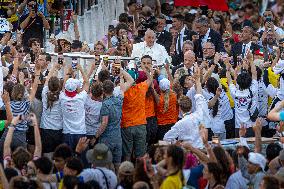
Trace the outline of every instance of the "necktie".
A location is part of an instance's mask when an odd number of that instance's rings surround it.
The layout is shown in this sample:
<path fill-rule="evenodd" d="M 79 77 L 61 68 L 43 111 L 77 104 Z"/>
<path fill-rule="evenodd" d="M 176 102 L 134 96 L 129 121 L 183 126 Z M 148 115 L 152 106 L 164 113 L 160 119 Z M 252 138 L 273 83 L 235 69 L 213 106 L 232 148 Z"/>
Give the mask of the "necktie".
<path fill-rule="evenodd" d="M 181 35 L 179 32 L 178 37 L 178 47 L 177 51 L 179 55 L 182 51 L 181 46 L 181 41 L 180 37 L 181 39 Z"/>
<path fill-rule="evenodd" d="M 243 44 L 242 49 L 242 58 L 246 57 L 245 56 L 246 44 Z"/>
<path fill-rule="evenodd" d="M 157 34 L 156 35 L 158 39 L 159 37 L 161 33 L 162 32 L 157 32 Z"/>

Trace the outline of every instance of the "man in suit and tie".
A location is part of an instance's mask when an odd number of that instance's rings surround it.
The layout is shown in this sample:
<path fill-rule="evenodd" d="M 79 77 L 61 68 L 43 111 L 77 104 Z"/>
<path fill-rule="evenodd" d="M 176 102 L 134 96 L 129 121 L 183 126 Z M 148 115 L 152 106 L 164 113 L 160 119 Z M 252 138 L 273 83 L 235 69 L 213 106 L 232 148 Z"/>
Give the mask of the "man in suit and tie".
<path fill-rule="evenodd" d="M 183 66 L 177 69 L 174 74 L 174 79 L 175 79 L 179 80 L 182 76 L 187 75 L 193 76 L 194 72 L 194 63 L 196 62 L 195 53 L 193 51 L 189 50 L 184 53 L 184 61 Z"/>
<path fill-rule="evenodd" d="M 160 16 L 156 18 L 158 19 L 157 20 L 158 24 L 156 27 L 156 34 L 157 40 L 156 42 L 161 45 L 163 45 L 166 49 L 169 55 L 170 53 L 170 48 L 172 44 L 172 37 L 171 33 L 165 30 L 166 22 L 166 18 L 164 16 Z"/>
<path fill-rule="evenodd" d="M 226 52 L 224 46 L 222 38 L 220 34 L 214 30 L 209 27 L 209 22 L 207 17 L 203 15 L 195 21 L 195 29 L 198 34 L 199 34 L 199 38 L 196 44 L 195 48 L 195 52 L 198 58 L 203 58 L 203 51 L 202 49 L 204 45 L 206 42 L 210 42 L 214 44 L 216 52 Z"/>
<path fill-rule="evenodd" d="M 179 13 L 178 13 L 173 16 L 173 20 L 172 27 L 178 31 L 178 34 L 176 39 L 175 40 L 175 48 L 176 54 L 180 54 L 184 53 L 182 51 L 183 42 L 187 40 L 192 40 L 192 36 L 196 33 L 195 32 L 189 31 L 185 25 L 184 22 L 184 16 Z"/>
<path fill-rule="evenodd" d="M 240 42 L 236 43 L 232 46 L 232 53 L 234 60 L 235 65 L 237 64 L 239 60 L 237 59 L 246 57 L 247 54 L 250 50 L 252 53 L 260 48 L 257 44 L 253 43 L 252 44 L 253 29 L 249 24 L 243 26 L 242 32 L 240 36 Z"/>

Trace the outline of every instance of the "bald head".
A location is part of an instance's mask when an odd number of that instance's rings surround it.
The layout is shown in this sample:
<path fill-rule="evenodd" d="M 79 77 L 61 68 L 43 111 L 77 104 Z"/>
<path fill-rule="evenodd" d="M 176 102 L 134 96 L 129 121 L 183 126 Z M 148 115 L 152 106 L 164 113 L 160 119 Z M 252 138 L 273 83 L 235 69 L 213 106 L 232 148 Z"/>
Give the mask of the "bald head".
<path fill-rule="evenodd" d="M 192 67 L 195 62 L 195 53 L 193 51 L 189 50 L 185 52 L 184 55 L 184 66 L 188 69 Z"/>
<path fill-rule="evenodd" d="M 144 39 L 148 47 L 152 47 L 153 46 L 155 42 L 156 36 L 155 32 L 152 30 L 148 29 L 145 33 L 145 35 Z"/>

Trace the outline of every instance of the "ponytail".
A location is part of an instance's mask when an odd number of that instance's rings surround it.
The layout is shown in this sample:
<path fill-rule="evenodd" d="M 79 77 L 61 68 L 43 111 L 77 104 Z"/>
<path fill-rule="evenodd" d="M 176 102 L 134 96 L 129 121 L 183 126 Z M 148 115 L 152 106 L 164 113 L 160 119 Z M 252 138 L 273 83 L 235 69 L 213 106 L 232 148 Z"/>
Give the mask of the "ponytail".
<path fill-rule="evenodd" d="M 59 98 L 60 91 L 59 93 L 59 91 L 51 92 L 53 91 L 48 91 L 47 96 L 47 109 L 51 108 L 50 109 L 53 107 L 54 102 L 58 100 Z"/>
<path fill-rule="evenodd" d="M 164 113 L 168 111 L 169 107 L 170 94 L 170 90 L 166 90 L 164 94 Z"/>

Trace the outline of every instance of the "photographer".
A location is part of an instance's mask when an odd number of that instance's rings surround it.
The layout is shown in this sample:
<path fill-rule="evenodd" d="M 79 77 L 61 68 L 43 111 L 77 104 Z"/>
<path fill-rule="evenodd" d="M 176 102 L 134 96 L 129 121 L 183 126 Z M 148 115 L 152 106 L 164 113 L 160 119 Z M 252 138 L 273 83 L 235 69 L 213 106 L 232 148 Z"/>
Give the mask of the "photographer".
<path fill-rule="evenodd" d="M 29 14 L 28 14 L 21 16 L 20 21 L 20 28 L 24 31 L 23 36 L 23 45 L 26 46 L 27 46 L 28 40 L 31 38 L 39 38 L 41 43 L 41 47 L 43 44 L 43 40 L 44 36 L 43 31 L 43 27 L 48 30 L 50 27 L 48 22 L 42 12 L 38 12 L 37 6 L 38 6 L 37 2 L 34 0 L 30 0 L 28 3 Z"/>
<path fill-rule="evenodd" d="M 267 9 L 264 13 L 262 19 L 263 17 L 263 20 L 264 26 L 259 29 L 258 32 L 258 33 L 262 33 L 266 31 L 270 28 L 278 34 L 279 36 L 284 35 L 284 32 L 282 28 L 278 27 L 274 24 L 276 24 L 276 18 L 271 10 Z"/>

